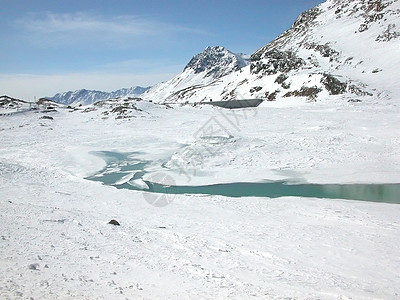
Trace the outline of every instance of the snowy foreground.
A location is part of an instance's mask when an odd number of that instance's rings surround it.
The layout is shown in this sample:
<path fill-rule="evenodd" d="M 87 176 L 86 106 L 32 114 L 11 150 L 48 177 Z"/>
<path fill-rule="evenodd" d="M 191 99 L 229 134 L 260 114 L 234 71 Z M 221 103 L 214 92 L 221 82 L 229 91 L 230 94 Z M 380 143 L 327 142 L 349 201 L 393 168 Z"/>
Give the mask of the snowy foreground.
<path fill-rule="evenodd" d="M 290 97 L 287 102 L 267 103 L 258 108 L 234 112 L 210 107 L 197 108 L 176 106 L 170 109 L 144 102 L 136 118 L 116 120 L 113 116 L 102 120 L 99 110 L 85 113 L 60 109 L 51 115 L 55 120 L 39 119 L 46 114 L 30 112 L 0 117 L 0 208 L 1 218 L 0 259 L 0 299 L 49 299 L 145 299 L 254 298 L 279 299 L 400 299 L 400 205 L 368 202 L 301 198 L 230 198 L 215 196 L 170 195 L 171 203 L 163 208 L 150 205 L 144 192 L 119 189 L 84 179 L 105 167 L 103 159 L 88 153 L 94 151 L 140 152 L 143 159 L 154 161 L 154 172 L 163 171 L 172 176 L 177 184 L 194 184 L 285 179 L 302 182 L 325 183 L 399 183 L 400 173 L 400 105 L 385 99 L 349 103 L 342 99 L 332 99 L 319 103 L 291 103 Z M 112 219 L 119 220 L 121 227 L 106 224 Z M 199 153 L 204 148 L 218 150 L 205 152 Z"/>

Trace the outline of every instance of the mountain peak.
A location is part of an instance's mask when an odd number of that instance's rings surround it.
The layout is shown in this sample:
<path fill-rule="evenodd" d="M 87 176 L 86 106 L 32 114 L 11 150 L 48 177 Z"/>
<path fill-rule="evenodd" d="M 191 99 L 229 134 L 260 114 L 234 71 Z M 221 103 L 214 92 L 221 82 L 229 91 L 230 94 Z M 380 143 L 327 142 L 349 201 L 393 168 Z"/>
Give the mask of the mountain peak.
<path fill-rule="evenodd" d="M 205 77 L 211 77 L 218 78 L 228 74 L 234 71 L 237 71 L 249 64 L 249 62 L 243 54 L 236 54 L 231 52 L 225 48 L 221 46 L 216 46 L 212 47 L 208 46 L 210 47 L 206 47 L 204 51 L 194 56 L 187 65 L 184 70 L 185 71 L 189 69 L 193 70 L 195 74 L 206 72 Z"/>

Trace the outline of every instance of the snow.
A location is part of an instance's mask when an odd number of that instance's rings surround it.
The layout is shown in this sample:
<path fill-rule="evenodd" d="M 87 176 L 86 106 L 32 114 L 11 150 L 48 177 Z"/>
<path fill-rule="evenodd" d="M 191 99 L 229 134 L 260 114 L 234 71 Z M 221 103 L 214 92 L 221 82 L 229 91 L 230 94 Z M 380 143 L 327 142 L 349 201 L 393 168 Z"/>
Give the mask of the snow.
<path fill-rule="evenodd" d="M 89 112 L 62 110 L 50 114 L 55 120 L 41 120 L 42 113 L 28 112 L 0 117 L 0 210 L 1 214 L 0 261 L 0 292 L 3 298 L 63 299 L 188 298 L 252 298 L 395 299 L 400 297 L 400 239 L 400 205 L 368 202 L 286 197 L 276 199 L 262 198 L 231 198 L 216 196 L 171 195 L 165 207 L 149 205 L 157 201 L 144 192 L 116 188 L 84 179 L 105 167 L 105 159 L 91 153 L 95 151 L 115 151 L 123 153 L 135 153 L 135 159 L 152 162 L 150 170 L 170 175 L 177 184 L 194 184 L 283 179 L 317 183 L 398 183 L 400 171 L 399 139 L 400 109 L 398 101 L 374 98 L 358 103 L 349 103 L 341 95 L 313 103 L 298 102 L 266 102 L 256 109 L 230 110 L 208 106 L 191 107 L 174 105 L 172 110 L 143 101 L 136 104 L 145 111 L 134 110 L 135 118 L 117 119 L 111 114 L 104 118 L 102 107 Z M 207 125 L 223 125 L 215 128 L 215 135 L 205 136 Z M 184 156 L 188 153 L 198 153 L 203 149 L 203 156 Z M 106 224 L 112 219 L 118 220 L 121 226 Z M 204 152 L 204 146 L 216 151 Z"/>
<path fill-rule="evenodd" d="M 276 42 L 282 50 L 296 50 L 296 55 L 307 61 L 304 67 L 288 71 L 287 90 L 275 81 L 280 73 L 262 76 L 252 73 L 249 65 L 235 72 L 236 63 L 247 58 L 218 47 L 206 49 L 223 53 L 218 72 L 226 75 L 221 77 L 207 76 L 209 69 L 198 73 L 189 68 L 168 82 L 157 85 L 143 95 L 146 101 L 123 98 L 105 101 L 75 110 L 57 106 L 55 111 L 31 111 L 27 103 L 13 103 L 4 97 L 0 115 L 0 296 L 5 299 L 149 299 L 218 299 L 222 298 L 309 299 L 400 299 L 400 205 L 349 200 L 284 197 L 275 199 L 250 197 L 234 198 L 212 195 L 188 195 L 158 194 L 117 188 L 86 179 L 107 167 L 107 172 L 121 172 L 120 166 L 108 166 L 111 152 L 129 156 L 135 162 L 146 162 L 146 175 L 138 180 L 134 168 L 116 182 L 150 189 L 147 181 L 172 185 L 201 185 L 238 182 L 283 181 L 301 183 L 335 184 L 354 183 L 399 183 L 400 173 L 400 79 L 397 59 L 400 49 L 398 39 L 382 42 L 375 41 L 392 23 L 399 28 L 399 1 L 390 1 L 391 6 L 382 10 L 386 19 L 368 24 L 369 30 L 362 32 L 357 31 L 367 17 L 363 12 L 351 13 L 352 8 L 365 2 L 360 0 L 348 2 L 330 0 L 319 6 L 322 12 L 307 30 L 291 31 Z M 359 87 L 373 96 L 346 93 L 333 96 L 323 89 L 316 102 L 304 97 L 282 97 L 284 93 L 306 86 L 322 87 L 321 78 L 325 72 Z M 260 97 L 281 88 L 277 101 L 265 101 L 257 108 L 231 110 L 205 105 L 158 105 L 163 102 L 192 103 L 211 99 L 219 100 L 223 95 L 238 99 Z M 327 45 L 339 53 L 331 59 L 300 42 Z M 200 55 L 197 66 L 210 57 Z M 107 224 L 112 219 L 118 220 L 121 226 Z M 257 93 L 250 92 L 253 87 L 261 87 Z M 335 13 L 343 3 L 342 13 Z M 47 115 L 54 119 L 41 119 Z"/>

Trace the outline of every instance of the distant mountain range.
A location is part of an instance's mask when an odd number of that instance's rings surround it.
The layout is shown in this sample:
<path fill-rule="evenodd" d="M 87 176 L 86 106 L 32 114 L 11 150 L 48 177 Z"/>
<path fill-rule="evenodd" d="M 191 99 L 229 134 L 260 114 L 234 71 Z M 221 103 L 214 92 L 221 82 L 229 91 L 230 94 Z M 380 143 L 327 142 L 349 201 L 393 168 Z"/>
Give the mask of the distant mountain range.
<path fill-rule="evenodd" d="M 213 100 L 224 100 L 246 98 L 260 98 L 268 101 L 283 100 L 301 96 L 306 101 L 316 101 L 336 97 L 340 97 L 349 101 L 359 101 L 364 97 L 400 97 L 400 70 L 397 59 L 400 55 L 400 2 L 396 0 L 328 0 L 316 7 L 301 14 L 290 28 L 274 40 L 250 55 L 236 54 L 222 47 L 208 47 L 201 53 L 194 56 L 180 74 L 168 81 L 156 85 L 151 88 L 138 87 L 120 90 L 110 93 L 83 90 L 58 94 L 48 99 L 65 104 L 88 104 L 101 100 L 119 97 L 135 96 L 161 103 L 192 103 Z"/>
<path fill-rule="evenodd" d="M 128 97 L 138 97 L 147 90 L 150 88 L 137 86 L 135 87 L 128 88 L 124 88 L 114 91 L 110 92 L 106 92 L 93 90 L 88 90 L 84 89 L 62 93 L 59 93 L 52 97 L 47 97 L 45 98 L 61 104 L 68 105 L 80 105 L 78 104 L 87 105 L 92 104 L 99 101 L 104 100 L 117 98 Z"/>

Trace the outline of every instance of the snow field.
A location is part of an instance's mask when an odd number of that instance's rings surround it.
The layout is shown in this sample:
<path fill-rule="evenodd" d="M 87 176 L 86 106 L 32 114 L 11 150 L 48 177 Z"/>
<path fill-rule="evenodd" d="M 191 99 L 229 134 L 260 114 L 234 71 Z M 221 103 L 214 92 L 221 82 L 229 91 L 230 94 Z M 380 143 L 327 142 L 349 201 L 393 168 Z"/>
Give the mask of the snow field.
<path fill-rule="evenodd" d="M 164 110 L 150 105 L 134 119 L 101 119 L 100 110 L 87 113 L 62 111 L 52 114 L 55 120 L 39 120 L 40 114 L 26 113 L 0 118 L 0 209 L 2 222 L 0 252 L 0 293 L 3 298 L 65 299 L 186 298 L 252 298 L 281 299 L 285 298 L 362 299 L 380 298 L 395 299 L 399 297 L 400 205 L 367 202 L 297 198 L 229 198 L 217 196 L 176 195 L 172 203 L 162 209 L 147 204 L 143 192 L 120 190 L 83 179 L 104 167 L 106 162 L 88 152 L 101 151 L 140 152 L 139 157 L 154 161 L 154 170 L 186 148 L 196 149 L 208 141 L 217 150 L 196 165 L 188 164 L 202 176 L 193 175 L 189 184 L 198 184 L 266 179 L 290 179 L 318 183 L 365 182 L 398 182 L 400 166 L 398 128 L 400 107 L 394 102 L 379 100 L 351 103 L 331 97 L 319 103 L 298 104 L 294 108 L 269 102 L 253 111 L 227 111 L 211 107 L 196 108 L 175 106 L 166 114 Z M 215 143 L 215 139 L 201 139 L 198 131 L 211 121 L 218 120 L 232 137 L 229 142 Z M 173 170 L 164 169 L 179 185 L 187 182 L 187 177 Z M 120 227 L 107 224 L 113 218 L 121 223 Z"/>

